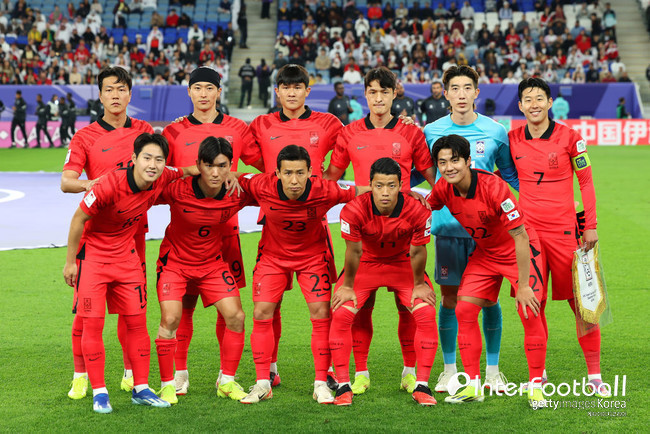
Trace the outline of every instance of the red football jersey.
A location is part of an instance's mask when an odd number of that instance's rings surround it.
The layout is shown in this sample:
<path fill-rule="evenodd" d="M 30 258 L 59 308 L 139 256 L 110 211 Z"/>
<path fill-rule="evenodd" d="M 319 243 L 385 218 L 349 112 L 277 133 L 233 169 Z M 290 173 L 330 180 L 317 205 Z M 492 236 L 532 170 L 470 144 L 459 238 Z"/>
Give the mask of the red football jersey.
<path fill-rule="evenodd" d="M 127 117 L 124 127 L 116 129 L 101 119 L 77 131 L 71 140 L 64 165 L 63 170 L 72 170 L 80 174 L 85 170 L 88 178 L 92 180 L 117 169 L 131 166 L 131 160 L 134 148 L 134 141 L 141 133 L 155 133 L 151 125 L 144 121 Z"/>
<path fill-rule="evenodd" d="M 433 166 L 433 165 L 424 134 L 416 125 L 405 125 L 396 116 L 383 128 L 375 128 L 368 117 L 358 120 L 343 128 L 337 139 L 330 163 L 339 168 L 344 169 L 352 162 L 355 178 L 355 184 L 361 186 L 369 186 L 370 167 L 378 158 L 389 157 L 398 162 L 401 168 L 401 178 L 403 182 L 402 192 L 410 192 L 409 175 L 414 164 L 419 173 Z"/>
<path fill-rule="evenodd" d="M 538 233 L 561 234 L 574 234 L 576 230 L 576 221 L 574 201 L 573 172 L 578 176 L 585 211 L 586 229 L 596 229 L 597 224 L 596 213 L 596 200 L 592 177 L 592 172 L 587 154 L 586 143 L 576 131 L 566 126 L 551 121 L 550 126 L 540 138 L 533 139 L 526 125 L 509 133 L 510 149 L 520 180 L 519 200 L 521 208 L 525 211 L 528 220 Z"/>
<path fill-rule="evenodd" d="M 239 158 L 246 164 L 250 164 L 256 161 L 259 157 L 251 154 L 249 146 L 254 140 L 246 123 L 239 119 L 220 113 L 212 123 L 201 123 L 191 114 L 179 122 L 167 125 L 163 131 L 163 135 L 167 138 L 170 146 L 170 153 L 166 163 L 171 166 L 186 167 L 194 165 L 197 161 L 199 145 L 204 139 L 210 136 L 226 138 L 233 148 L 233 161 L 232 170 L 236 172 Z"/>
<path fill-rule="evenodd" d="M 455 187 L 442 178 L 438 180 L 427 199 L 434 211 L 446 205 L 452 214 L 476 242 L 477 248 L 490 258 L 496 261 L 510 263 L 515 257 L 515 248 L 514 241 L 508 231 L 526 223 L 524 216 L 514 196 L 511 192 L 506 182 L 493 173 L 477 169 L 471 169 L 471 184 L 467 195 L 464 199 Z M 526 229 L 530 239 L 537 239 L 534 230 L 527 224 Z"/>
<path fill-rule="evenodd" d="M 255 140 L 251 145 L 251 153 L 256 155 L 255 161 L 263 156 L 266 173 L 274 173 L 277 166 L 277 156 L 282 149 L 289 145 L 298 145 L 307 149 L 310 155 L 313 175 L 322 177 L 322 166 L 326 156 L 333 148 L 338 134 L 342 127 L 341 121 L 332 114 L 313 111 L 306 106 L 306 112 L 297 119 L 290 119 L 284 115 L 282 111 L 259 116 L 251 123 L 250 128 Z"/>
<path fill-rule="evenodd" d="M 407 195 L 399 193 L 398 202 L 391 216 L 382 216 L 374 203 L 371 191 L 356 198 L 345 206 L 340 214 L 341 224 L 341 234 L 344 239 L 356 242 L 362 241 L 363 254 L 361 258 L 362 262 L 374 262 L 378 261 L 388 263 L 396 261 L 410 261 L 409 254 L 411 245 L 419 246 L 427 244 L 430 240 L 431 212 L 417 200 Z"/>
<path fill-rule="evenodd" d="M 239 178 L 240 184 L 245 191 L 255 198 L 265 216 L 265 222 L 260 243 L 264 254 L 269 254 L 280 259 L 292 262 L 299 262 L 327 251 L 327 233 L 322 221 L 328 210 L 336 204 L 350 202 L 355 196 L 355 190 L 347 186 L 339 186 L 336 182 L 323 179 L 319 177 L 311 177 L 307 182 L 306 190 L 301 197 L 296 200 L 289 200 L 283 191 L 281 181 L 273 174 L 248 174 Z"/>
<path fill-rule="evenodd" d="M 153 206 L 157 197 L 162 193 L 164 187 L 173 180 L 183 176 L 182 170 L 168 167 L 148 190 L 142 191 L 137 187 L 132 168 L 125 168 L 114 171 L 101 178 L 85 195 L 80 204 L 81 209 L 93 218 L 86 223 L 80 243 L 78 257 L 108 263 L 113 263 L 122 261 L 130 255 L 135 253 L 135 245 L 134 236 L 140 225 L 140 220 L 146 217 L 147 210 Z"/>
<path fill-rule="evenodd" d="M 156 204 L 169 204 L 171 212 L 171 221 L 166 229 L 164 238 L 160 247 L 160 257 L 165 259 L 166 264 L 176 264 L 182 266 L 205 266 L 221 255 L 223 236 L 229 233 L 229 220 L 244 206 L 256 204 L 247 193 L 228 195 L 224 186 L 218 195 L 214 197 L 206 197 L 198 185 L 198 177 L 189 177 L 167 185 Z"/>

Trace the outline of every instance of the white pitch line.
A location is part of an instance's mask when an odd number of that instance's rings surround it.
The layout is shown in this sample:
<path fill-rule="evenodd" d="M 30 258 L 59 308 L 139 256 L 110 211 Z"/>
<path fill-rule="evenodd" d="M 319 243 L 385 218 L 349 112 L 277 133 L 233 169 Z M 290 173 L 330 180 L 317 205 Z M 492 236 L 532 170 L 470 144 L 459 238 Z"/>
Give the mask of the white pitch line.
<path fill-rule="evenodd" d="M 1 197 L 0 199 L 0 203 L 8 202 L 21 199 L 25 197 L 25 193 L 20 191 L 4 189 L 0 189 L 0 193 L 3 193 L 8 195 L 5 197 Z"/>

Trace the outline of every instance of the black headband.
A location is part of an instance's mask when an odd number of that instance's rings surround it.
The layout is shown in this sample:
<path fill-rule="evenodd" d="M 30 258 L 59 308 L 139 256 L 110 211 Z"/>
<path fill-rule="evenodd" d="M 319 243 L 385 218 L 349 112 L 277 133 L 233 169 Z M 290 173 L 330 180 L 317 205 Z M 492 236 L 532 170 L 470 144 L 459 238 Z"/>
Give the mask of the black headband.
<path fill-rule="evenodd" d="M 208 67 L 199 67 L 191 73 L 189 82 L 189 86 L 191 86 L 195 83 L 200 82 L 208 82 L 220 87 L 220 76 L 218 72 Z"/>

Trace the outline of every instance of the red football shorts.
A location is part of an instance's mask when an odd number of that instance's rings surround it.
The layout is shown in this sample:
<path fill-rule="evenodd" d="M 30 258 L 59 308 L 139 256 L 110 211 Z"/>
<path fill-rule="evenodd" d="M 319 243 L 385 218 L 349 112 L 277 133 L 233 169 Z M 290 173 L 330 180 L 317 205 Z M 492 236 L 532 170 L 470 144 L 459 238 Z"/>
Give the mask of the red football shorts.
<path fill-rule="evenodd" d="M 235 233 L 224 235 L 222 239 L 222 256 L 224 260 L 229 266 L 231 274 L 235 278 L 238 288 L 244 288 L 246 285 L 246 275 L 245 275 L 239 235 L 236 231 Z"/>
<path fill-rule="evenodd" d="M 181 301 L 186 292 L 193 294 L 200 294 L 204 307 L 211 306 L 223 298 L 240 296 L 236 281 L 232 275 L 228 266 L 222 259 L 207 267 L 196 268 L 192 267 L 181 267 L 159 266 L 159 273 L 157 285 L 158 298 L 160 302 L 171 300 Z"/>
<path fill-rule="evenodd" d="M 297 279 L 307 303 L 322 302 L 329 302 L 331 298 L 332 281 L 331 277 L 332 269 L 331 255 L 327 252 L 317 256 L 300 261 L 287 262 L 267 256 L 260 256 L 253 272 L 253 302 L 269 302 L 278 303 L 282 298 L 284 292 L 290 290 L 292 286 L 294 272 L 297 274 Z"/>
<path fill-rule="evenodd" d="M 552 285 L 552 300 L 565 300 L 573 298 L 572 262 L 574 253 L 578 246 L 578 242 L 573 234 L 562 238 L 546 238 L 540 237 L 541 250 L 542 254 L 541 268 L 541 272 L 544 279 L 544 293 L 548 292 L 548 278 L 550 274 Z"/>
<path fill-rule="evenodd" d="M 77 260 L 78 271 L 73 308 L 73 312 L 83 317 L 104 317 L 107 305 L 109 314 L 136 315 L 146 312 L 147 300 L 147 291 L 139 257 L 133 254 L 127 261 L 112 263 L 105 263 L 86 260 Z"/>
<path fill-rule="evenodd" d="M 365 262 L 361 261 L 354 282 L 354 289 L 357 300 L 357 309 L 361 308 L 373 292 L 377 291 L 381 287 L 386 287 L 389 292 L 395 292 L 403 306 L 410 307 L 413 287 L 413 274 L 410 261 L 404 261 L 388 263 L 372 262 Z M 345 276 L 345 271 L 344 269 L 337 282 L 335 291 L 343 284 Z M 432 287 L 430 279 L 425 274 L 425 283 Z M 353 303 L 350 301 L 344 304 L 353 308 Z M 419 299 L 416 299 L 414 305 L 423 302 Z"/>
<path fill-rule="evenodd" d="M 458 297 L 464 296 L 481 298 L 497 302 L 503 278 L 507 279 L 511 284 L 511 296 L 514 297 L 517 288 L 518 270 L 515 257 L 508 263 L 497 262 L 485 256 L 477 249 L 470 258 L 462 278 L 458 293 Z M 544 300 L 546 295 L 544 291 L 543 280 L 540 270 L 541 262 L 538 245 L 531 247 L 531 255 L 529 277 L 529 284 L 539 301 Z"/>

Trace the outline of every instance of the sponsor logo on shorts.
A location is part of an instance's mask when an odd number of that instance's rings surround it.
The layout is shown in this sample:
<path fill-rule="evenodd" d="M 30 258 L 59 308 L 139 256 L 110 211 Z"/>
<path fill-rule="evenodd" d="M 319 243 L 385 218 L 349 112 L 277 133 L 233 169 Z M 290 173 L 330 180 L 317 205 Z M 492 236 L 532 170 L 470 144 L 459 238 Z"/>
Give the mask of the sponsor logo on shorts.
<path fill-rule="evenodd" d="M 341 220 L 341 232 L 349 235 L 350 233 L 350 227 L 349 223 L 342 219 Z"/>
<path fill-rule="evenodd" d="M 441 266 L 441 278 L 443 279 L 447 279 L 449 276 L 449 271 L 448 266 Z"/>
<path fill-rule="evenodd" d="M 84 202 L 88 208 L 90 208 L 96 200 L 96 197 L 93 191 L 91 190 L 84 198 Z"/>
<path fill-rule="evenodd" d="M 508 214 L 507 217 L 509 221 L 511 221 L 520 217 L 519 211 L 515 210 L 514 211 Z"/>
<path fill-rule="evenodd" d="M 580 140 L 576 142 L 576 149 L 578 153 L 581 153 L 586 151 L 586 141 L 584 140 Z"/>
<path fill-rule="evenodd" d="M 501 203 L 501 207 L 503 211 L 507 213 L 508 212 L 512 211 L 515 207 L 513 201 L 509 198 L 507 199 Z"/>
<path fill-rule="evenodd" d="M 168 283 L 164 283 L 162 289 L 162 295 L 167 296 L 169 296 L 171 291 L 170 284 Z"/>

